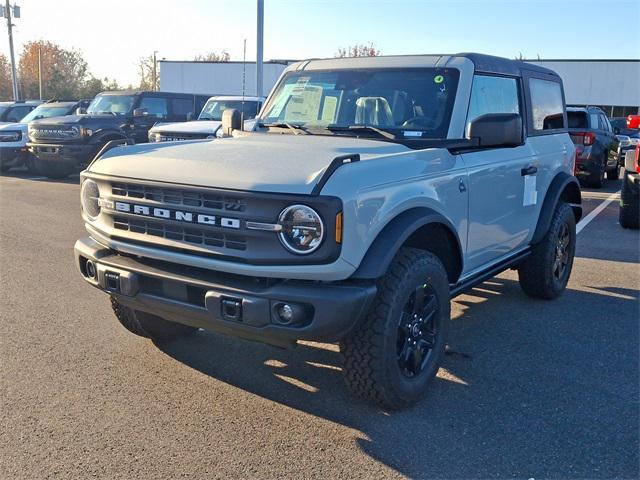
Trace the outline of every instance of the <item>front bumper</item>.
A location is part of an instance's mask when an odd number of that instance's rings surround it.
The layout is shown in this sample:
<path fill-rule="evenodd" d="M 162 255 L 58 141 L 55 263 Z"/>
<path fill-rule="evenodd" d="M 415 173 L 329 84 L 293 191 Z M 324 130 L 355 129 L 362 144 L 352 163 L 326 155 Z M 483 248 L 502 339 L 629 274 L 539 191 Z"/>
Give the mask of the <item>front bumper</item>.
<path fill-rule="evenodd" d="M 83 166 L 91 161 L 96 152 L 96 146 L 89 144 L 57 144 L 35 143 L 27 143 L 27 147 L 28 151 L 42 161 L 71 164 L 75 166 Z"/>
<path fill-rule="evenodd" d="M 0 165 L 8 167 L 13 167 L 21 165 L 26 155 L 26 147 L 7 147 L 0 145 Z"/>
<path fill-rule="evenodd" d="M 89 238 L 83 238 L 75 243 L 75 262 L 83 277 L 92 285 L 116 297 L 119 302 L 133 309 L 150 313 L 171 321 L 243 338 L 281 346 L 290 346 L 297 340 L 336 342 L 348 334 L 366 313 L 376 293 L 376 286 L 372 283 L 338 282 L 325 282 L 271 279 L 226 274 L 155 260 L 147 260 L 121 255 Z M 294 320 L 285 325 L 276 312 L 284 304 L 292 305 L 294 312 Z M 90 277 L 87 261 L 93 262 L 96 274 Z"/>

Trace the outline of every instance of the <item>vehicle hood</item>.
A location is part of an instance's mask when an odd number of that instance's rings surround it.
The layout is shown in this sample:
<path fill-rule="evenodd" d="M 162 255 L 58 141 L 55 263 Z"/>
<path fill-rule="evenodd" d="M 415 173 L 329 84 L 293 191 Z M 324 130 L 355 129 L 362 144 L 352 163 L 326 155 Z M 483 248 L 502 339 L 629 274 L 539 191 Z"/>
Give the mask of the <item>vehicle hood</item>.
<path fill-rule="evenodd" d="M 188 121 L 190 122 L 168 123 L 158 123 L 152 127 L 151 132 L 160 132 L 183 133 L 193 133 L 214 134 L 221 125 L 221 121 Z"/>
<path fill-rule="evenodd" d="M 22 131 L 20 132 L 26 133 L 27 129 L 27 124 L 23 123 L 8 123 L 2 122 L 4 123 L 0 123 L 0 130 L 17 131 Z"/>
<path fill-rule="evenodd" d="M 114 148 L 92 164 L 88 170 L 95 173 L 122 177 L 180 184 L 253 191 L 304 194 L 309 194 L 333 159 L 341 155 L 359 153 L 363 161 L 383 155 L 389 155 L 410 151 L 407 147 L 394 143 L 349 137 L 301 135 L 266 133 L 245 133 L 238 137 L 217 139 L 209 141 L 200 140 L 175 143 L 153 143 Z"/>
<path fill-rule="evenodd" d="M 44 118 L 32 121 L 31 124 L 35 126 L 40 126 L 44 125 L 51 126 L 74 125 L 89 125 L 116 124 L 118 125 L 126 121 L 126 116 L 104 115 L 90 115 L 86 114 L 78 115 L 72 115 Z"/>

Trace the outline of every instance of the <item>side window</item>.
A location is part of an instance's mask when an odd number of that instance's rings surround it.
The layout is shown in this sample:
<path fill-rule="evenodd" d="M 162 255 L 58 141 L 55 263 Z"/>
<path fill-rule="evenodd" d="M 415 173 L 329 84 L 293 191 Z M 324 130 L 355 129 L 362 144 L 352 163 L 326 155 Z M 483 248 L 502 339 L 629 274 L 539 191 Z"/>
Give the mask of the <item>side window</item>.
<path fill-rule="evenodd" d="M 610 130 L 608 124 L 606 117 L 602 114 L 599 115 L 600 121 L 600 126 L 601 130 L 608 132 Z"/>
<path fill-rule="evenodd" d="M 32 108 L 28 106 L 19 106 L 11 109 L 7 116 L 7 122 L 18 122 L 30 112 Z"/>
<path fill-rule="evenodd" d="M 517 80 L 512 78 L 475 75 L 473 81 L 469 109 L 467 119 L 467 124 L 476 118 L 482 115 L 492 113 L 520 113 Z"/>
<path fill-rule="evenodd" d="M 172 111 L 172 116 L 177 120 L 186 120 L 187 114 L 193 112 L 193 103 L 192 99 L 178 98 L 171 99 Z"/>
<path fill-rule="evenodd" d="M 140 104 L 140 108 L 144 108 L 147 109 L 148 115 L 159 118 L 165 118 L 168 116 L 167 103 L 167 99 L 160 97 L 142 97 Z"/>
<path fill-rule="evenodd" d="M 597 114 L 592 114 L 594 113 L 590 114 L 590 128 L 595 129 L 600 129 L 599 115 Z"/>
<path fill-rule="evenodd" d="M 559 82 L 530 78 L 529 83 L 532 112 L 531 111 L 533 128 L 536 131 L 550 130 L 564 128 L 564 109 L 561 86 Z"/>

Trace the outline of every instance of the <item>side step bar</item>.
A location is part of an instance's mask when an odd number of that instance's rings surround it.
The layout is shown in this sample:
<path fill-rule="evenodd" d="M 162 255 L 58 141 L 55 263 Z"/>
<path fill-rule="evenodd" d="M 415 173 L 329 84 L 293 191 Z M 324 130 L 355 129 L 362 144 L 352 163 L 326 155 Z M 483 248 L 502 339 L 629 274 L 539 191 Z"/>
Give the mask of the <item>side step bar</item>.
<path fill-rule="evenodd" d="M 530 255 L 531 252 L 529 248 L 499 263 L 485 271 L 450 286 L 450 297 L 453 298 L 461 294 L 479 284 L 518 264 Z"/>

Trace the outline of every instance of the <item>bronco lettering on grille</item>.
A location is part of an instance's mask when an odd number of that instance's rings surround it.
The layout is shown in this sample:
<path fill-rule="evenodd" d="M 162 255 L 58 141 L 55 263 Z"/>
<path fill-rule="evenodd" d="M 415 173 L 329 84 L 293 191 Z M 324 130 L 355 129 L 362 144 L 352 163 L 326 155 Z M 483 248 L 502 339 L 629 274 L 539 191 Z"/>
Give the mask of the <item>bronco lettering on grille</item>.
<path fill-rule="evenodd" d="M 194 212 L 181 211 L 173 209 L 153 207 L 117 201 L 115 203 L 115 210 L 122 212 L 149 217 L 153 217 L 163 219 L 168 219 L 182 222 L 223 227 L 225 228 L 240 229 L 240 219 L 222 217 Z"/>

